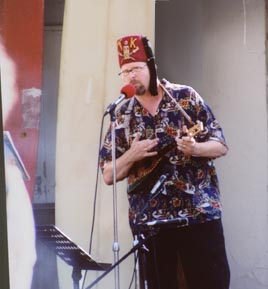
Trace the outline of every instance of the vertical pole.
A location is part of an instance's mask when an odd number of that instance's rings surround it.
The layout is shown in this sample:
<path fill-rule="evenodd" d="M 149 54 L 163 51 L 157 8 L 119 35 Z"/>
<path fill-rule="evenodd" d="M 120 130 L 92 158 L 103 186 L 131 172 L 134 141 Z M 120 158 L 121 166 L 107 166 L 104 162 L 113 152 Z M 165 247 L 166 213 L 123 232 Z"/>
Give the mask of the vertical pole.
<path fill-rule="evenodd" d="M 112 154 L 113 174 L 113 211 L 114 231 L 114 241 L 113 245 L 114 257 L 114 263 L 117 263 L 119 259 L 119 252 L 120 248 L 118 238 L 118 229 L 117 208 L 117 196 L 116 175 L 116 157 L 115 148 L 116 144 L 115 135 L 115 113 L 113 109 L 110 113 L 111 117 L 112 127 Z M 120 289 L 120 272 L 119 267 L 118 265 L 115 269 L 115 289 Z"/>
<path fill-rule="evenodd" d="M 73 283 L 74 287 L 72 288 L 76 289 L 80 289 L 80 287 L 79 282 L 82 277 L 82 275 L 81 270 L 79 266 L 74 266 L 73 268 L 72 275 Z"/>
<path fill-rule="evenodd" d="M 1 230 L 0 239 L 0 258 L 1 262 L 0 271 L 0 288 L 10 289 L 9 278 L 8 255 L 8 249 L 7 228 L 7 218 L 6 211 L 7 213 L 6 204 L 6 192 L 5 171 L 4 154 L 3 133 L 3 129 L 2 106 L 2 99 L 1 76 L 1 66 L 0 69 L 0 132 L 0 188 L 0 226 Z"/>

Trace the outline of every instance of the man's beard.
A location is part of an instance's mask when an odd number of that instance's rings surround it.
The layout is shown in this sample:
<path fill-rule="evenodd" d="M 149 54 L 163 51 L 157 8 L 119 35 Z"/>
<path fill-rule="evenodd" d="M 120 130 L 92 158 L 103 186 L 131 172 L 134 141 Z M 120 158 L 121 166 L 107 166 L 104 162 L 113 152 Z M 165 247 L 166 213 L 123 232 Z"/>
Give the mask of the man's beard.
<path fill-rule="evenodd" d="M 140 85 L 135 85 L 136 90 L 136 94 L 137 96 L 141 96 L 145 94 L 146 93 L 146 89 L 144 85 L 142 84 L 138 84 Z"/>

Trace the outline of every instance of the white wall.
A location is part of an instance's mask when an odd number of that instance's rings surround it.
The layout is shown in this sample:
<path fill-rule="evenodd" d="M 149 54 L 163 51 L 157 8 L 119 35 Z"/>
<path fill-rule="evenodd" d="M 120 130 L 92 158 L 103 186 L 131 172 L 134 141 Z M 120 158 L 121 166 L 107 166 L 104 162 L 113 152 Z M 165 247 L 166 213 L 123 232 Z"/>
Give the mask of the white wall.
<path fill-rule="evenodd" d="M 267 122 L 265 48 L 265 10 L 264 1 L 245 1 L 246 5 L 243 10 L 242 1 L 227 1 L 223 4 L 207 1 L 205 9 L 209 16 L 213 16 L 212 20 L 206 22 L 206 33 L 204 51 L 204 61 L 211 65 L 204 68 L 204 91 L 209 96 L 211 104 L 215 107 L 215 111 L 225 125 L 225 130 L 230 148 L 230 153 L 224 162 L 220 166 L 222 182 L 226 235 L 232 273 L 232 288 L 251 289 L 268 288 L 268 232 L 267 215 L 268 211 L 267 192 Z M 214 83 L 210 90 L 209 82 Z"/>
<path fill-rule="evenodd" d="M 268 230 L 267 215 L 268 211 L 267 192 L 267 124 L 266 70 L 265 47 L 265 5 L 264 0 L 206 0 L 200 1 L 188 0 L 159 2 L 156 7 L 156 41 L 157 61 L 161 75 L 177 82 L 191 85 L 196 88 L 212 108 L 223 127 L 230 148 L 229 155 L 217 161 L 224 209 L 224 224 L 228 254 L 231 270 L 231 289 L 255 289 L 268 288 Z"/>

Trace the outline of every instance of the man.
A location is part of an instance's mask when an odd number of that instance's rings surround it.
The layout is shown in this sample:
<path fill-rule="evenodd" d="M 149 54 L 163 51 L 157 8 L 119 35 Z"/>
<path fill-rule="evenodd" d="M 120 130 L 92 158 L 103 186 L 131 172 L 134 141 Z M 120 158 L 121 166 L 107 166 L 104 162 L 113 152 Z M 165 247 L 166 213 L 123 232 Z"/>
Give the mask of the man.
<path fill-rule="evenodd" d="M 146 258 L 140 264 L 140 273 L 143 287 L 151 289 L 179 289 L 177 273 L 179 262 L 181 262 L 186 280 L 188 289 L 228 289 L 230 277 L 229 268 L 225 250 L 224 238 L 221 220 L 221 207 L 218 182 L 213 160 L 226 154 L 228 150 L 222 130 L 211 110 L 198 93 L 191 87 L 171 83 L 166 80 L 160 81 L 157 77 L 153 54 L 147 38 L 140 35 L 132 35 L 121 38 L 117 42 L 119 61 L 123 82 L 134 86 L 136 90 L 136 96 L 126 101 L 117 112 L 116 129 L 116 181 L 128 178 L 129 221 L 133 234 L 139 236 L 144 235 L 149 238 L 145 245 L 149 251 L 140 255 Z M 111 185 L 113 181 L 113 172 L 111 150 L 111 132 L 109 129 L 100 153 L 101 160 L 100 165 L 102 169 L 105 183 Z"/>

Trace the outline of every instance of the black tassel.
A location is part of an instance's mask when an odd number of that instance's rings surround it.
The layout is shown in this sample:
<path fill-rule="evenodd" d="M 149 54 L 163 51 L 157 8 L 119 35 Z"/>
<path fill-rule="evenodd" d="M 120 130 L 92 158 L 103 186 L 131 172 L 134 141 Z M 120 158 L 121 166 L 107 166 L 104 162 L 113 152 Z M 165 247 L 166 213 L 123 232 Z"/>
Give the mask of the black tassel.
<path fill-rule="evenodd" d="M 142 37 L 142 40 L 147 58 L 147 63 L 150 73 L 150 79 L 149 90 L 151 94 L 152 95 L 154 96 L 158 94 L 157 85 L 157 76 L 155 62 L 155 58 L 152 50 L 148 39 L 146 37 Z"/>

